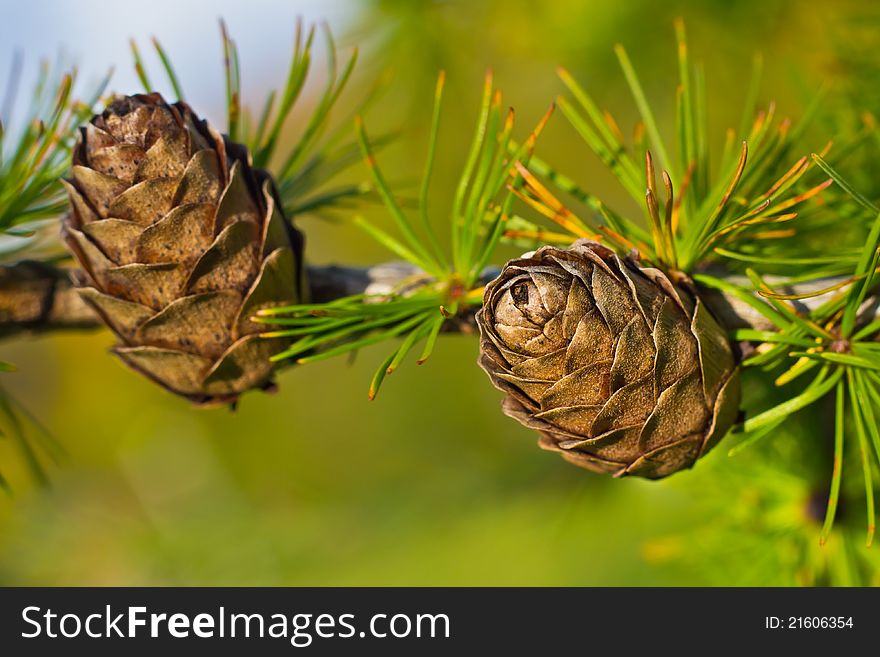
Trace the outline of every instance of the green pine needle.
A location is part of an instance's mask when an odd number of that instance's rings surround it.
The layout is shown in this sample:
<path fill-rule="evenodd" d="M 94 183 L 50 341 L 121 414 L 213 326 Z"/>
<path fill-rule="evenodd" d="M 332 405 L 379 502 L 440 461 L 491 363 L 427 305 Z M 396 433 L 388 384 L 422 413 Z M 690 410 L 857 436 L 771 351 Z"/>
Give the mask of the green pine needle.
<path fill-rule="evenodd" d="M 833 526 L 839 502 L 842 474 L 844 441 L 845 437 L 844 426 L 845 387 L 842 381 L 839 381 L 836 387 L 835 418 L 834 451 L 831 482 L 825 518 L 820 536 L 820 542 L 824 545 L 827 541 Z"/>

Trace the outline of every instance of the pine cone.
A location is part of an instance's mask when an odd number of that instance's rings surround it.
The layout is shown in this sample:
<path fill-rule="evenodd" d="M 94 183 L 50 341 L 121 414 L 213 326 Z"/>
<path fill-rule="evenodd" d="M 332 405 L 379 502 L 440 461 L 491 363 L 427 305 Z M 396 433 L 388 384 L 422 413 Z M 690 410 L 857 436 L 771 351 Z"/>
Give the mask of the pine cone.
<path fill-rule="evenodd" d="M 499 277 L 486 287 L 483 307 L 476 317 L 481 331 L 481 365 L 497 387 L 508 394 L 503 405 L 506 414 L 541 432 L 540 447 L 557 452 L 572 463 L 597 472 L 660 478 L 692 465 L 726 434 L 736 418 L 740 393 L 738 372 L 728 339 L 698 297 L 676 286 L 659 270 L 640 267 L 632 258 L 620 259 L 611 250 L 595 242 L 581 241 L 567 250 L 544 246 L 532 255 L 508 262 Z"/>
<path fill-rule="evenodd" d="M 256 333 L 267 328 L 249 320 L 262 307 L 302 301 L 302 236 L 283 219 L 268 173 L 250 169 L 248 151 L 241 145 L 226 142 L 183 103 L 167 104 L 159 94 L 118 97 L 81 130 L 73 156 L 72 177 L 65 184 L 72 205 L 63 223 L 63 237 L 82 268 L 79 292 L 120 339 L 114 352 L 128 365 L 172 391 L 199 403 L 233 402 L 241 392 L 269 385 L 273 369 L 268 357 L 284 347 L 284 341 L 260 339 Z"/>

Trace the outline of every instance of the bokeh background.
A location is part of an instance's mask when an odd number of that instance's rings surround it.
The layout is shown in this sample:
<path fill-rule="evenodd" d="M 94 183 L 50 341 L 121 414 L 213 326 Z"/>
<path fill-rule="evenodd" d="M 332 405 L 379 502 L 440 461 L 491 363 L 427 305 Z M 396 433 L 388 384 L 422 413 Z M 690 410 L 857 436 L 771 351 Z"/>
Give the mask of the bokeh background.
<path fill-rule="evenodd" d="M 822 568 L 834 544 L 818 549 L 813 490 L 797 468 L 811 468 L 809 459 L 791 456 L 791 473 L 764 472 L 762 458 L 789 456 L 761 451 L 736 465 L 719 449 L 695 470 L 663 482 L 615 481 L 585 473 L 535 447 L 535 436 L 499 412 L 500 395 L 476 366 L 477 344 L 473 337 L 446 336 L 427 365 L 404 367 L 387 380 L 377 401 L 367 401 L 367 382 L 388 347 L 362 350 L 353 361 L 333 360 L 285 371 L 277 395 L 247 395 L 236 412 L 192 409 L 108 356 L 109 332 L 25 338 L 0 344 L 1 359 L 17 363 L 18 373 L 3 375 L 3 385 L 48 429 L 68 454 L 45 487 L 34 485 L 10 441 L 0 441 L 0 454 L 15 493 L 0 497 L 0 585 L 651 585 L 804 583 L 803 568 Z M 16 48 L 24 54 L 26 82 L 43 56 L 77 62 L 85 88 L 113 66 L 112 90 L 139 92 L 127 41 L 133 37 L 144 47 L 155 34 L 169 52 L 195 109 L 222 126 L 224 99 L 218 17 L 225 18 L 241 52 L 245 102 L 258 107 L 268 90 L 283 83 L 297 17 L 328 22 L 343 53 L 358 45 L 361 59 L 343 104 L 358 102 L 375 80 L 390 75 L 386 92 L 365 118 L 372 133 L 397 131 L 398 139 L 379 154 L 385 170 L 405 190 L 421 167 L 435 75 L 446 69 L 448 85 L 432 202 L 438 226 L 443 223 L 476 113 L 483 73 L 491 66 L 524 135 L 562 89 L 554 66 L 566 66 L 627 129 L 637 117 L 611 48 L 624 43 L 665 126 L 671 126 L 676 75 L 673 18 L 685 17 L 693 53 L 706 62 L 711 124 L 721 141 L 726 126 L 738 123 L 754 53 L 763 52 L 766 64 L 762 100 L 777 99 L 782 113 L 797 116 L 821 82 L 846 80 L 866 51 L 853 43 L 878 43 L 870 3 L 768 0 L 677 2 L 572 0 L 491 2 L 379 0 L 364 2 L 286 0 L 124 3 L 33 1 L 3 4 L 0 26 L 0 75 L 6 75 Z M 390 258 L 338 213 L 333 218 L 299 217 L 311 262 L 376 263 Z M 558 115 L 539 144 L 541 155 L 613 204 L 626 202 L 611 177 Z M 324 59 L 319 56 L 307 95 L 320 93 Z M 375 203 L 360 210 L 381 224 L 389 220 Z M 366 176 L 360 165 L 346 175 L 354 180 Z M 859 100 L 876 104 L 867 88 Z M 285 138 L 297 139 L 295 120 Z"/>

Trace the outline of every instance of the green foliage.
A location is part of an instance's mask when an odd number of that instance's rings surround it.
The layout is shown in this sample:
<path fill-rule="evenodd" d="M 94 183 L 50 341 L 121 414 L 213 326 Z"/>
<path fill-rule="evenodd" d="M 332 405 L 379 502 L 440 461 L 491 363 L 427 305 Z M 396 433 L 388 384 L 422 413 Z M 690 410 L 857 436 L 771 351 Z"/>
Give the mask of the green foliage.
<path fill-rule="evenodd" d="M 798 393 L 773 407 L 748 417 L 741 429 L 746 438 L 733 449 L 735 453 L 771 434 L 792 415 L 834 393 L 835 403 L 834 455 L 829 496 L 822 537 L 823 543 L 831 532 L 839 502 L 845 445 L 857 450 L 864 487 L 868 546 L 872 544 L 875 526 L 874 482 L 880 462 L 880 433 L 877 422 L 880 411 L 880 323 L 864 306 L 869 291 L 876 290 L 880 272 L 880 210 L 857 191 L 818 155 L 813 158 L 852 199 L 876 217 L 851 275 L 830 287 L 809 294 L 831 297 L 807 315 L 800 314 L 790 301 L 803 300 L 803 296 L 776 293 L 755 270 L 746 270 L 755 289 L 737 288 L 712 276 L 697 276 L 697 281 L 707 286 L 730 291 L 763 315 L 777 330 L 768 334 L 742 329 L 732 332 L 735 339 L 759 343 L 757 352 L 744 360 L 744 367 L 758 367 L 765 376 L 772 372 L 778 385 L 786 385 L 802 377 L 810 379 Z M 766 299 L 766 303 L 755 298 L 754 290 Z M 849 421 L 844 420 L 849 409 Z"/>
<path fill-rule="evenodd" d="M 763 65 L 757 58 L 739 129 L 729 128 L 717 165 L 712 164 L 707 116 L 707 94 L 703 67 L 690 61 L 683 23 L 676 22 L 679 79 L 675 92 L 676 102 L 675 149 L 664 136 L 625 48 L 618 45 L 615 51 L 641 119 L 630 145 L 615 120 L 564 68 L 558 74 L 573 99 L 561 95 L 556 103 L 573 128 L 612 173 L 635 202 L 644 209 L 643 217 L 630 217 L 617 213 L 598 197 L 536 157 L 524 175 L 526 182 L 520 195 L 526 204 L 562 227 L 568 233 L 551 236 L 560 241 L 570 241 L 571 236 L 601 240 L 624 252 L 636 248 L 644 258 L 667 270 L 689 272 L 714 260 L 771 263 L 776 267 L 813 264 L 804 260 L 801 245 L 795 250 L 790 239 L 795 233 L 787 224 L 796 218 L 806 226 L 825 220 L 819 215 L 822 207 L 808 204 L 832 181 L 806 184 L 813 163 L 805 155 L 792 164 L 788 160 L 815 112 L 821 96 L 817 96 L 796 126 L 788 119 L 776 120 L 776 105 L 771 103 L 753 118 Z M 544 240 L 548 235 L 522 217 L 509 238 Z M 584 206 L 588 211 L 582 219 L 539 180 L 543 178 Z M 658 184 L 658 167 L 663 191 Z"/>
<path fill-rule="evenodd" d="M 425 341 L 418 363 L 424 362 L 430 355 L 443 324 L 482 302 L 480 279 L 501 236 L 520 178 L 515 178 L 507 190 L 511 164 L 520 159 L 528 161 L 535 142 L 549 115 L 548 111 L 522 146 L 511 149 L 514 122 L 512 110 L 503 109 L 501 93 L 494 88 L 492 74 L 486 75 L 479 115 L 469 153 L 455 191 L 451 219 L 451 254 L 444 254 L 433 230 L 427 198 L 436 151 L 445 76 L 442 72 L 437 80 L 426 164 L 419 195 L 418 222 L 410 218 L 397 200 L 375 158 L 374 148 L 359 117 L 356 122 L 361 149 L 376 187 L 396 225 L 398 237 L 357 216 L 354 223 L 397 256 L 414 266 L 421 281 L 407 280 L 389 294 L 349 297 L 325 304 L 284 307 L 263 311 L 259 320 L 275 324 L 289 323 L 293 328 L 264 334 L 270 336 L 300 336 L 290 349 L 276 356 L 276 360 L 295 358 L 301 364 L 337 355 L 402 335 L 401 344 L 383 361 L 372 380 L 368 396 L 373 399 L 386 375 L 393 372 L 417 343 Z"/>
<path fill-rule="evenodd" d="M 11 124 L 9 116 L 0 116 L 0 232 L 3 236 L 0 246 L 0 261 L 20 256 L 35 242 L 38 230 L 46 220 L 55 220 L 64 210 L 67 203 L 59 180 L 67 171 L 70 151 L 78 124 L 89 115 L 107 80 L 95 90 L 90 99 L 84 102 L 75 101 L 73 95 L 77 71 L 63 71 L 44 62 L 41 66 L 37 82 L 25 111 L 27 118 L 21 127 Z M 16 59 L 11 77 L 7 84 L 3 106 L 10 114 L 16 102 L 21 61 Z"/>
<path fill-rule="evenodd" d="M 730 586 L 732 576 L 742 586 L 877 586 L 880 552 L 865 549 L 861 510 L 849 494 L 845 511 L 833 529 L 824 529 L 822 517 L 829 487 L 813 480 L 815 465 L 797 449 L 805 424 L 800 424 L 794 429 L 782 430 L 776 445 L 786 444 L 784 449 L 755 450 L 737 459 L 735 465 L 724 459 L 712 459 L 682 479 L 674 479 L 670 485 L 690 491 L 701 490 L 696 502 L 712 520 L 686 530 L 653 539 L 644 546 L 643 554 L 653 564 L 679 563 L 703 576 L 709 585 Z M 810 420 L 816 422 L 818 414 L 814 412 Z"/>

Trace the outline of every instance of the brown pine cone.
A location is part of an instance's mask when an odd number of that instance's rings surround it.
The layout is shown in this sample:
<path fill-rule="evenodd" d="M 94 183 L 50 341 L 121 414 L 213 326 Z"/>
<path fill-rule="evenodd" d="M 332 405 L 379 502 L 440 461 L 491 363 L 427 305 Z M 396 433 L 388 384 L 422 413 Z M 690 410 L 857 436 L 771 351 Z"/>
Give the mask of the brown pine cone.
<path fill-rule="evenodd" d="M 660 478 L 692 465 L 725 435 L 736 419 L 740 393 L 738 371 L 728 339 L 700 299 L 682 286 L 674 286 L 660 270 L 640 267 L 632 258 L 620 259 L 613 251 L 595 242 L 581 241 L 567 250 L 547 246 L 528 256 L 507 263 L 499 277 L 486 287 L 483 307 L 476 317 L 481 333 L 481 365 L 496 386 L 507 394 L 503 407 L 506 414 L 541 432 L 540 447 L 561 453 L 569 462 L 597 472 Z"/>
<path fill-rule="evenodd" d="M 273 369 L 269 356 L 285 347 L 285 340 L 263 340 L 256 334 L 266 328 L 249 320 L 259 308 L 303 301 L 302 236 L 283 219 L 268 173 L 252 170 L 245 147 L 225 141 L 181 101 L 169 106 L 158 93 L 115 98 L 106 110 L 82 129 L 74 153 L 71 179 L 65 182 L 72 206 L 62 225 L 65 241 L 83 269 L 79 292 L 117 336 L 120 344 L 113 350 L 125 363 L 170 390 L 199 403 L 231 402 L 244 391 L 269 385 Z"/>

